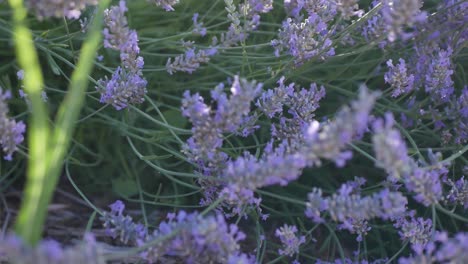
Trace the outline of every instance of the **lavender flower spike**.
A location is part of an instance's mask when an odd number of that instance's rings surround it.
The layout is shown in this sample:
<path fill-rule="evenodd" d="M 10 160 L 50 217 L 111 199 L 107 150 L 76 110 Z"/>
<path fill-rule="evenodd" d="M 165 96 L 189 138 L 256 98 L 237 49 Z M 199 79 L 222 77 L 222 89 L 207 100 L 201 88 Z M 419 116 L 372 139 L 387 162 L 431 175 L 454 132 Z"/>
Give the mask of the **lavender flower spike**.
<path fill-rule="evenodd" d="M 392 113 L 387 113 L 385 116 L 385 122 L 381 119 L 374 120 L 373 127 L 374 133 L 372 137 L 372 140 L 377 162 L 376 166 L 385 169 L 388 174 L 391 181 L 400 180 L 402 176 L 406 176 L 411 170 L 412 166 L 412 160 L 409 158 L 405 141 L 401 137 L 399 131 L 393 128 L 394 120 Z"/>
<path fill-rule="evenodd" d="M 12 154 L 19 148 L 17 147 L 24 139 L 23 135 L 26 129 L 25 125 L 22 121 L 18 122 L 14 120 L 9 118 L 7 114 L 8 114 L 9 110 L 6 101 L 8 99 L 11 97 L 11 93 L 8 91 L 4 93 L 0 87 L 0 144 L 2 148 L 5 155 L 4 158 L 6 160 L 12 160 Z"/>
<path fill-rule="evenodd" d="M 297 236 L 296 234 L 298 231 L 296 226 L 290 226 L 285 224 L 285 225 L 275 230 L 275 236 L 280 238 L 283 248 L 278 250 L 280 255 L 292 256 L 295 254 L 299 253 L 299 249 L 300 245 L 305 243 L 305 236 Z"/>
<path fill-rule="evenodd" d="M 112 104 L 116 110 L 120 110 L 128 106 L 129 103 L 142 103 L 144 100 L 144 96 L 147 92 L 146 88 L 147 82 L 142 73 L 142 69 L 144 64 L 143 58 L 139 54 L 140 50 L 138 44 L 138 37 L 136 31 L 128 28 L 128 23 L 124 13 L 127 11 L 126 2 L 121 0 L 118 6 L 114 6 L 105 11 L 105 21 L 106 27 L 103 31 L 104 37 L 104 47 L 120 51 L 120 57 L 122 65 L 115 70 L 110 80 L 106 76 L 105 79 L 100 79 L 96 88 L 101 94 L 100 102 L 105 103 Z"/>
<path fill-rule="evenodd" d="M 76 263 L 82 263 L 103 264 L 107 263 L 103 247 L 97 243 L 94 237 L 90 234 L 85 234 L 84 241 L 72 246 L 65 248 L 56 241 L 54 240 L 46 240 L 40 241 L 38 245 L 34 247 L 31 247 L 25 243 L 17 236 L 13 234 L 9 234 L 4 238 L 0 238 L 0 263 L 25 264 L 53 264 Z"/>
<path fill-rule="evenodd" d="M 352 153 L 346 149 L 347 145 L 368 130 L 369 116 L 375 101 L 379 94 L 376 92 L 369 92 L 364 85 L 360 88 L 358 100 L 352 102 L 351 107 L 346 106 L 337 113 L 335 119 L 327 123 L 321 124 L 315 120 L 310 123 L 305 133 L 305 137 L 306 143 L 303 147 L 302 153 L 307 156 L 309 165 L 320 164 L 320 158 L 333 160 L 338 167 L 342 167 L 352 157 Z"/>
<path fill-rule="evenodd" d="M 328 38 L 328 31 L 327 24 L 315 13 L 311 13 L 308 18 L 301 22 L 297 22 L 291 18 L 283 21 L 283 25 L 278 34 L 278 39 L 272 40 L 271 44 L 275 49 L 275 55 L 278 57 L 281 51 L 286 50 L 294 57 L 295 66 L 299 66 L 314 57 L 318 57 L 323 60 L 335 54 L 331 39 Z"/>
<path fill-rule="evenodd" d="M 414 80 L 415 78 L 413 74 L 408 74 L 408 70 L 404 60 L 400 58 L 398 65 L 393 65 L 392 60 L 387 61 L 387 66 L 389 67 L 389 71 L 384 75 L 385 82 L 391 85 L 391 87 L 393 90 L 392 97 L 396 97 L 402 94 L 405 94 L 409 92 L 414 89 Z"/>
<path fill-rule="evenodd" d="M 421 11 L 422 4 L 422 0 L 382 0 L 383 6 L 382 11 L 382 16 L 385 23 L 385 28 L 388 35 L 388 40 L 392 42 L 396 40 L 398 36 L 404 35 L 404 27 L 410 27 L 415 25 L 416 23 L 425 21 L 427 18 L 427 14 Z"/>
<path fill-rule="evenodd" d="M 33 9 L 39 19 L 42 19 L 50 17 L 55 17 L 59 18 L 61 17 L 65 17 L 69 19 L 77 19 L 81 16 L 81 11 L 88 5 L 95 5 L 99 2 L 96 0 L 35 0 L 33 1 L 26 1 L 28 8 Z"/>
<path fill-rule="evenodd" d="M 449 180 L 449 183 L 452 187 L 447 196 L 448 201 L 452 203 L 458 203 L 464 207 L 464 209 L 468 209 L 468 180 L 466 180 L 464 176 L 455 182 L 453 182 Z"/>
<path fill-rule="evenodd" d="M 156 4 L 156 5 L 161 7 L 167 11 L 174 11 L 173 5 L 175 5 L 179 3 L 179 0 L 147 0 L 153 2 Z"/>

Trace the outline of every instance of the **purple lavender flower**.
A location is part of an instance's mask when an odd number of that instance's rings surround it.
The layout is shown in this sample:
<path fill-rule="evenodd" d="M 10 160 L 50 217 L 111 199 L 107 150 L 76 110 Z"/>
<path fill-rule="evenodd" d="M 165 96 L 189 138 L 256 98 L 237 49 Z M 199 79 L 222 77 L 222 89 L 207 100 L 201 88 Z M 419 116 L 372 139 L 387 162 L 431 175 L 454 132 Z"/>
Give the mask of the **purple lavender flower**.
<path fill-rule="evenodd" d="M 351 17 L 356 16 L 361 17 L 364 13 L 364 11 L 359 9 L 359 5 L 358 4 L 359 0 L 335 0 L 336 7 L 339 12 L 341 13 L 341 17 L 346 20 L 349 20 Z"/>
<path fill-rule="evenodd" d="M 153 2 L 158 6 L 162 7 L 166 11 L 174 11 L 173 5 L 175 5 L 179 3 L 179 0 L 147 0 Z"/>
<path fill-rule="evenodd" d="M 123 215 L 123 210 L 125 209 L 125 205 L 119 200 L 109 206 L 111 208 L 111 212 L 105 212 L 101 218 L 103 225 L 106 229 L 106 234 L 114 238 L 119 237 L 120 241 L 125 244 L 135 244 L 139 241 L 144 239 L 147 235 L 147 229 L 143 225 L 134 223 L 131 217 L 127 215 Z"/>
<path fill-rule="evenodd" d="M 454 73 L 450 60 L 452 53 L 451 48 L 446 50 L 437 50 L 435 51 L 437 55 L 430 62 L 427 69 L 425 76 L 425 91 L 432 94 L 435 101 L 447 102 L 450 98 L 454 91 L 454 84 L 450 76 Z"/>
<path fill-rule="evenodd" d="M 275 230 L 275 236 L 279 238 L 280 239 L 282 244 L 282 248 L 278 251 L 280 255 L 290 256 L 291 258 L 294 254 L 298 254 L 300 245 L 305 243 L 305 236 L 299 236 L 296 234 L 298 230 L 296 226 L 290 226 L 285 224 L 285 225 Z"/>
<path fill-rule="evenodd" d="M 456 234 L 453 238 L 442 241 L 443 243 L 439 249 L 435 254 L 436 260 L 442 263 L 464 263 L 468 261 L 468 233 L 464 233 L 460 232 L 460 233 Z"/>
<path fill-rule="evenodd" d="M 373 0 L 371 3 L 371 11 L 379 8 L 378 12 L 373 15 L 366 20 L 364 24 L 361 28 L 361 33 L 368 43 L 369 42 L 377 40 L 381 40 L 385 34 L 385 27 L 384 22 L 381 11 L 381 0 Z M 384 41 L 379 44 L 382 49 L 386 42 Z"/>
<path fill-rule="evenodd" d="M 32 1 L 26 1 L 28 8 L 34 10 L 37 17 L 41 20 L 45 18 L 54 17 L 60 18 L 61 17 L 66 17 L 69 19 L 77 19 L 81 16 L 81 11 L 86 8 L 87 5 L 95 5 L 99 2 L 96 0 L 36 0 Z"/>
<path fill-rule="evenodd" d="M 105 212 L 101 219 L 104 223 L 109 235 L 115 237 L 120 234 L 120 240 L 125 244 L 133 246 L 141 246 L 147 243 L 152 243 L 151 247 L 141 253 L 140 257 L 150 263 L 162 262 L 167 263 L 171 263 L 177 260 L 183 263 L 227 263 L 227 261 L 242 260 L 242 263 L 255 263 L 254 259 L 244 254 L 240 250 L 239 241 L 245 240 L 245 234 L 240 231 L 237 226 L 233 224 L 229 225 L 221 214 L 204 217 L 195 212 L 189 214 L 184 211 L 179 211 L 177 214 L 173 213 L 169 213 L 166 220 L 159 223 L 155 229 L 150 232 L 139 223 L 135 223 L 130 216 L 123 216 L 124 205 L 121 201 L 117 201 L 109 206 L 112 212 Z M 159 243 L 154 242 L 160 239 Z"/>
<path fill-rule="evenodd" d="M 146 93 L 146 89 L 147 81 L 141 75 L 137 74 L 133 74 L 130 72 L 126 72 L 122 67 L 118 67 L 112 75 L 112 77 L 110 80 L 106 78 L 98 81 L 99 86 L 97 88 L 101 93 L 101 98 L 99 102 L 104 103 L 112 104 L 116 110 L 120 110 L 125 108 L 131 103 L 142 103 L 144 100 L 144 96 Z"/>
<path fill-rule="evenodd" d="M 306 164 L 304 157 L 297 153 L 286 154 L 286 144 L 282 144 L 278 148 L 274 149 L 269 144 L 262 158 L 257 159 L 247 152 L 241 157 L 227 163 L 226 169 L 223 172 L 221 178 L 227 180 L 228 183 L 221 193 L 230 202 L 234 204 L 254 204 L 256 200 L 253 195 L 253 191 L 259 188 L 271 185 L 280 185 L 284 186 L 296 179 L 301 175 L 302 171 Z"/>
<path fill-rule="evenodd" d="M 308 196 L 309 201 L 306 205 L 306 216 L 315 220 L 323 221 L 320 215 L 321 212 L 326 211 L 334 221 L 338 221 L 342 223 L 341 227 L 355 232 L 353 225 L 356 221 L 369 220 L 376 217 L 384 219 L 388 219 L 403 214 L 406 210 L 407 198 L 399 192 L 391 192 L 386 189 L 367 197 L 362 197 L 358 194 L 352 194 L 352 188 L 348 185 L 343 183 L 338 192 L 329 197 L 323 197 L 320 189 L 314 188 Z"/>
<path fill-rule="evenodd" d="M 415 217 L 416 211 L 410 211 L 404 215 L 397 217 L 395 220 L 394 226 L 399 229 L 399 234 L 402 240 L 410 242 L 413 248 L 421 248 L 425 247 L 432 237 L 432 222 L 430 219 L 426 219 L 419 217 Z"/>
<path fill-rule="evenodd" d="M 143 58 L 139 54 L 140 50 L 138 44 L 138 37 L 136 31 L 128 28 L 128 23 L 124 13 L 127 11 L 126 2 L 121 0 L 118 6 L 114 6 L 105 11 L 105 23 L 107 27 L 103 30 L 104 38 L 104 47 L 114 49 L 120 51 L 121 66 L 117 68 L 113 74 L 111 79 L 105 78 L 99 80 L 96 88 L 101 94 L 100 102 L 105 103 L 112 104 L 116 110 L 120 110 L 127 107 L 129 103 L 142 103 L 144 100 L 144 96 L 147 92 L 146 88 L 147 82 L 142 73 L 144 62 Z"/>
<path fill-rule="evenodd" d="M 4 238 L 0 238 L 0 261 L 8 263 L 35 264 L 52 264 L 75 263 L 88 263 L 103 264 L 107 263 L 105 258 L 104 251 L 100 244 L 97 244 L 94 238 L 91 234 L 86 234 L 84 240 L 72 246 L 65 248 L 56 241 L 54 240 L 46 240 L 40 241 L 38 245 L 34 247 L 31 247 L 25 243 L 17 236 L 13 234 L 9 234 Z"/>
<path fill-rule="evenodd" d="M 383 7 L 381 12 L 387 34 L 388 40 L 392 42 L 396 40 L 398 36 L 404 35 L 404 27 L 411 27 L 420 22 L 424 22 L 427 18 L 427 14 L 419 9 L 422 7 L 422 0 L 382 0 Z"/>
<path fill-rule="evenodd" d="M 360 90 L 358 100 L 352 102 L 351 107 L 343 107 L 336 115 L 335 119 L 327 123 L 321 124 L 317 121 L 310 122 L 305 134 L 305 144 L 302 151 L 307 157 L 309 164 L 321 164 L 320 158 L 333 160 L 337 166 L 342 167 L 352 156 L 352 152 L 345 150 L 349 143 L 356 138 L 361 136 L 368 128 L 369 116 L 375 101 L 379 93 L 369 93 L 366 87 L 362 86 Z"/>
<path fill-rule="evenodd" d="M 26 129 L 26 125 L 22 121 L 16 122 L 15 120 L 8 117 L 9 108 L 6 102 L 11 96 L 11 94 L 9 91 L 3 92 L 0 87 L 0 144 L 2 148 L 5 155 L 4 158 L 6 160 L 12 160 L 12 154 L 18 150 L 18 145 L 22 143 L 24 139 L 24 133 Z"/>
<path fill-rule="evenodd" d="M 276 115 L 280 118 L 279 124 L 272 126 L 272 135 L 278 140 L 290 140 L 297 141 L 302 139 L 304 129 L 308 124 L 314 120 L 315 114 L 315 110 L 319 108 L 319 102 L 325 95 L 325 89 L 322 85 L 319 89 L 315 83 L 311 84 L 309 89 L 301 88 L 293 83 L 285 86 L 284 81 L 285 77 L 281 77 L 278 81 L 278 87 L 265 91 L 258 100 L 256 104 L 260 110 L 270 118 Z M 283 113 L 283 108 L 288 108 L 288 113 Z"/>
<path fill-rule="evenodd" d="M 349 218 L 345 223 L 338 225 L 338 230 L 346 229 L 352 234 L 357 234 L 356 241 L 358 242 L 362 242 L 364 235 L 365 237 L 372 228 L 369 225 L 368 221 L 363 219 L 357 219 Z"/>
<path fill-rule="evenodd" d="M 392 97 L 396 97 L 400 95 L 408 93 L 414 89 L 414 75 L 408 73 L 408 68 L 406 67 L 405 60 L 400 58 L 398 65 L 393 65 L 392 60 L 387 61 L 387 65 L 389 68 L 389 72 L 385 73 L 384 78 L 386 83 L 390 84 L 393 91 L 392 93 Z"/>
<path fill-rule="evenodd" d="M 285 0 L 284 5 L 286 10 L 290 15 L 291 17 L 298 18 L 300 17 L 300 13 L 303 9 L 309 15 L 314 14 L 318 15 L 323 21 L 325 24 L 336 18 L 337 12 L 337 1 L 333 0 L 334 1 L 324 0 L 309 1 L 299 0 Z M 349 1 L 345 1 L 337 0 L 343 2 L 353 2 L 354 0 Z M 347 3 L 344 4 L 347 5 Z"/>
<path fill-rule="evenodd" d="M 467 118 L 468 120 L 468 87 L 466 86 L 465 86 L 461 93 L 461 94 L 457 101 L 457 105 L 459 113 L 462 118 Z"/>
<path fill-rule="evenodd" d="M 228 13 L 227 17 L 231 22 L 227 32 L 221 34 L 220 39 L 221 47 L 225 48 L 238 45 L 241 42 L 246 40 L 250 32 L 256 30 L 260 23 L 260 13 L 267 13 L 272 10 L 273 0 L 254 0 L 244 1 L 236 7 L 232 0 L 224 0 L 226 5 L 225 9 Z"/>
<path fill-rule="evenodd" d="M 278 39 L 272 40 L 271 44 L 275 49 L 275 55 L 279 56 L 281 51 L 285 50 L 294 57 L 295 66 L 299 66 L 314 57 L 317 57 L 323 60 L 326 58 L 334 55 L 334 50 L 331 39 L 328 38 L 328 30 L 327 25 L 320 16 L 314 13 L 311 13 L 308 18 L 301 22 L 297 22 L 291 18 L 286 19 L 283 23 L 283 25 L 278 34 Z"/>
<path fill-rule="evenodd" d="M 290 94 L 294 93 L 294 83 L 290 83 L 287 87 L 284 83 L 284 76 L 278 80 L 278 87 L 263 92 L 258 100 L 257 99 L 256 105 L 260 110 L 270 118 L 283 111 L 284 104 L 285 104 Z"/>
<path fill-rule="evenodd" d="M 468 142 L 468 88 L 466 85 L 462 90 L 460 96 L 457 98 L 450 99 L 452 100 L 450 101 L 455 103 L 447 109 L 446 113 L 450 118 L 450 119 L 454 121 L 454 126 L 452 131 L 445 131 L 449 136 L 449 140 L 453 140 L 456 144 L 462 145 Z"/>
<path fill-rule="evenodd" d="M 307 198 L 308 196 L 308 201 L 306 204 L 306 208 L 305 215 L 310 218 L 311 218 L 313 222 L 317 223 L 321 223 L 325 221 L 324 220 L 321 216 L 321 212 L 322 212 L 328 209 L 328 200 L 323 197 L 323 194 L 322 189 L 314 187 L 311 192 L 308 193 Z"/>
<path fill-rule="evenodd" d="M 273 8 L 273 0 L 249 0 L 249 5 L 253 11 L 253 12 L 260 13 L 266 13 L 270 12 Z"/>
<path fill-rule="evenodd" d="M 195 48 L 189 48 L 185 53 L 174 58 L 174 61 L 170 58 L 167 60 L 166 67 L 167 72 L 172 75 L 174 73 L 178 71 L 186 72 L 191 74 L 200 67 L 200 64 L 209 62 L 211 57 L 217 54 L 217 48 L 213 47 L 205 50 L 201 49 L 196 52 Z"/>
<path fill-rule="evenodd" d="M 193 22 L 194 28 L 192 31 L 192 33 L 196 35 L 205 36 L 207 32 L 207 29 L 204 27 L 202 22 L 198 22 L 199 13 L 194 13 L 193 18 L 192 16 L 192 20 Z"/>
<path fill-rule="evenodd" d="M 240 259 L 252 264 L 254 260 L 244 255 L 240 251 L 240 246 L 238 242 L 245 238 L 245 234 L 240 231 L 236 225 L 229 225 L 225 220 L 223 216 L 219 214 L 214 216 L 202 217 L 196 213 L 188 214 L 181 210 L 177 215 L 168 216 L 168 220 L 160 223 L 158 227 L 144 242 L 153 240 L 172 234 L 176 234 L 173 237 L 149 249 L 142 254 L 142 257 L 151 263 L 158 261 L 164 262 L 173 259 L 178 259 L 185 263 L 227 263 L 229 259 Z"/>
<path fill-rule="evenodd" d="M 373 124 L 373 129 L 374 133 L 372 137 L 372 140 L 377 162 L 376 166 L 385 169 L 389 176 L 390 181 L 395 181 L 401 179 L 402 176 L 406 176 L 412 168 L 412 161 L 409 157 L 406 145 L 399 132 L 399 131 L 393 128 L 394 122 L 393 116 L 390 112 L 385 115 L 385 123 L 383 119 L 376 119 Z"/>
<path fill-rule="evenodd" d="M 434 239 L 429 242 L 424 248 L 420 248 L 416 250 L 414 255 L 410 257 L 403 257 L 398 260 L 400 264 L 432 263 L 465 263 L 468 259 L 468 233 L 459 232 L 455 236 L 451 238 L 445 233 L 436 233 Z"/>
<path fill-rule="evenodd" d="M 415 200 L 427 206 L 437 203 L 438 201 L 442 199 L 442 187 L 440 179 L 440 171 L 435 169 L 427 169 L 417 168 L 411 171 L 411 174 L 404 180 L 406 189 L 415 193 Z"/>
<path fill-rule="evenodd" d="M 22 70 L 17 71 L 17 76 L 18 80 L 23 80 L 24 78 L 24 70 L 20 69 Z"/>
<path fill-rule="evenodd" d="M 453 182 L 449 180 L 449 185 L 450 183 L 451 188 L 447 196 L 447 200 L 451 202 L 451 203 L 463 205 L 464 209 L 468 209 L 468 182 L 463 176 L 458 180 L 454 182 Z"/>
<path fill-rule="evenodd" d="M 204 164 L 205 162 L 214 165 L 225 161 L 225 154 L 219 152 L 218 149 L 222 144 L 222 133 L 234 132 L 241 126 L 245 116 L 250 112 L 250 105 L 261 89 L 262 85 L 255 82 L 250 82 L 235 75 L 231 88 L 231 95 L 229 98 L 224 92 L 224 84 L 218 85 L 212 92 L 212 98 L 218 108 L 212 109 L 204 103 L 203 98 L 198 94 L 191 95 L 189 91 L 184 92 L 184 99 L 182 102 L 182 114 L 190 119 L 193 125 L 192 130 L 193 135 L 187 142 L 184 151 L 194 162 Z"/>

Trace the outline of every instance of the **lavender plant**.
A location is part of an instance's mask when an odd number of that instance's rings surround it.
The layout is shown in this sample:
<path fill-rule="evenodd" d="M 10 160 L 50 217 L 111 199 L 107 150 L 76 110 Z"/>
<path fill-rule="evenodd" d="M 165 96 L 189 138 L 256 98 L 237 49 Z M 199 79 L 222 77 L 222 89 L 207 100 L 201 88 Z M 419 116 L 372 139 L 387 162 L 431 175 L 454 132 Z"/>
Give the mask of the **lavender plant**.
<path fill-rule="evenodd" d="M 112 1 L 80 1 L 31 1 L 9 0 L 10 6 L 0 1 L 0 70 L 0 141 L 6 161 L 0 161 L 0 262 L 17 263 L 394 263 L 466 263 L 467 202 L 468 94 L 466 79 L 466 1 L 377 0 L 373 1 L 338 0 Z M 27 174 L 25 192 L 19 191 Z M 88 80 L 95 89 L 86 90 Z M 27 129 L 21 120 L 29 118 Z M 29 142 L 20 146 L 24 135 Z"/>

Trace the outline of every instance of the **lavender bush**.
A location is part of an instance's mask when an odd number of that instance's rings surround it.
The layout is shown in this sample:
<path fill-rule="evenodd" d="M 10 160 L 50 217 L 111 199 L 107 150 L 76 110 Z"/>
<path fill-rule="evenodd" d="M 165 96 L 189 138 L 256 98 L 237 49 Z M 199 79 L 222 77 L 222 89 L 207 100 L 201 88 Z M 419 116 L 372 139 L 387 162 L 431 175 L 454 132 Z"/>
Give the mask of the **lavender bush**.
<path fill-rule="evenodd" d="M 468 3 L 462 0 L 322 0 L 126 1 L 0 0 L 0 106 L 0 142 L 4 158 L 0 163 L 0 263 L 375 263 L 467 263 L 468 227 L 468 92 L 466 71 Z"/>

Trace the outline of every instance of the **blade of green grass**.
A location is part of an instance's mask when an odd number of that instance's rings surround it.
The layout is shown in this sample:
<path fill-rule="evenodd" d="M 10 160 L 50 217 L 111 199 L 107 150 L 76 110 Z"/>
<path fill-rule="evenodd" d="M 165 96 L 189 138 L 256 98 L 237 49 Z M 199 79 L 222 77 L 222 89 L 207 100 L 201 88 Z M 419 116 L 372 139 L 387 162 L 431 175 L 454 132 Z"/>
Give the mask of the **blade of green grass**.
<path fill-rule="evenodd" d="M 33 43 L 31 33 L 25 22 L 26 12 L 22 0 L 10 0 L 14 15 L 15 27 L 15 38 L 18 60 L 25 73 L 24 86 L 29 95 L 33 105 L 29 131 L 29 139 L 30 157 L 28 169 L 28 175 L 23 202 L 21 207 L 16 225 L 16 232 L 28 243 L 33 245 L 37 243 L 41 236 L 48 206 L 59 177 L 65 155 L 69 147 L 75 125 L 84 101 L 85 94 L 88 84 L 88 77 L 94 65 L 94 59 L 102 39 L 101 31 L 104 11 L 110 3 L 110 0 L 103 0 L 99 2 L 98 10 L 95 16 L 87 37 L 82 47 L 77 66 L 72 75 L 67 95 L 61 105 L 57 114 L 54 127 L 49 135 L 50 128 L 47 123 L 47 113 L 40 96 L 43 83 L 42 75 Z"/>
<path fill-rule="evenodd" d="M 36 229 L 37 225 L 31 223 L 35 218 L 40 209 L 34 201 L 39 201 L 41 194 L 41 188 L 39 187 L 45 180 L 47 168 L 46 156 L 49 131 L 47 109 L 41 98 L 41 93 L 43 86 L 43 77 L 36 50 L 34 44 L 32 34 L 26 23 L 27 11 L 22 0 L 8 0 L 12 8 L 14 25 L 13 36 L 16 47 L 16 55 L 18 59 L 19 66 L 24 70 L 24 88 L 31 102 L 31 114 L 29 118 L 28 138 L 29 152 L 29 160 L 27 172 L 28 178 L 28 183 L 25 189 L 25 198 L 22 203 L 21 210 L 16 223 L 16 232 L 28 243 L 35 244 L 39 238 Z"/>

